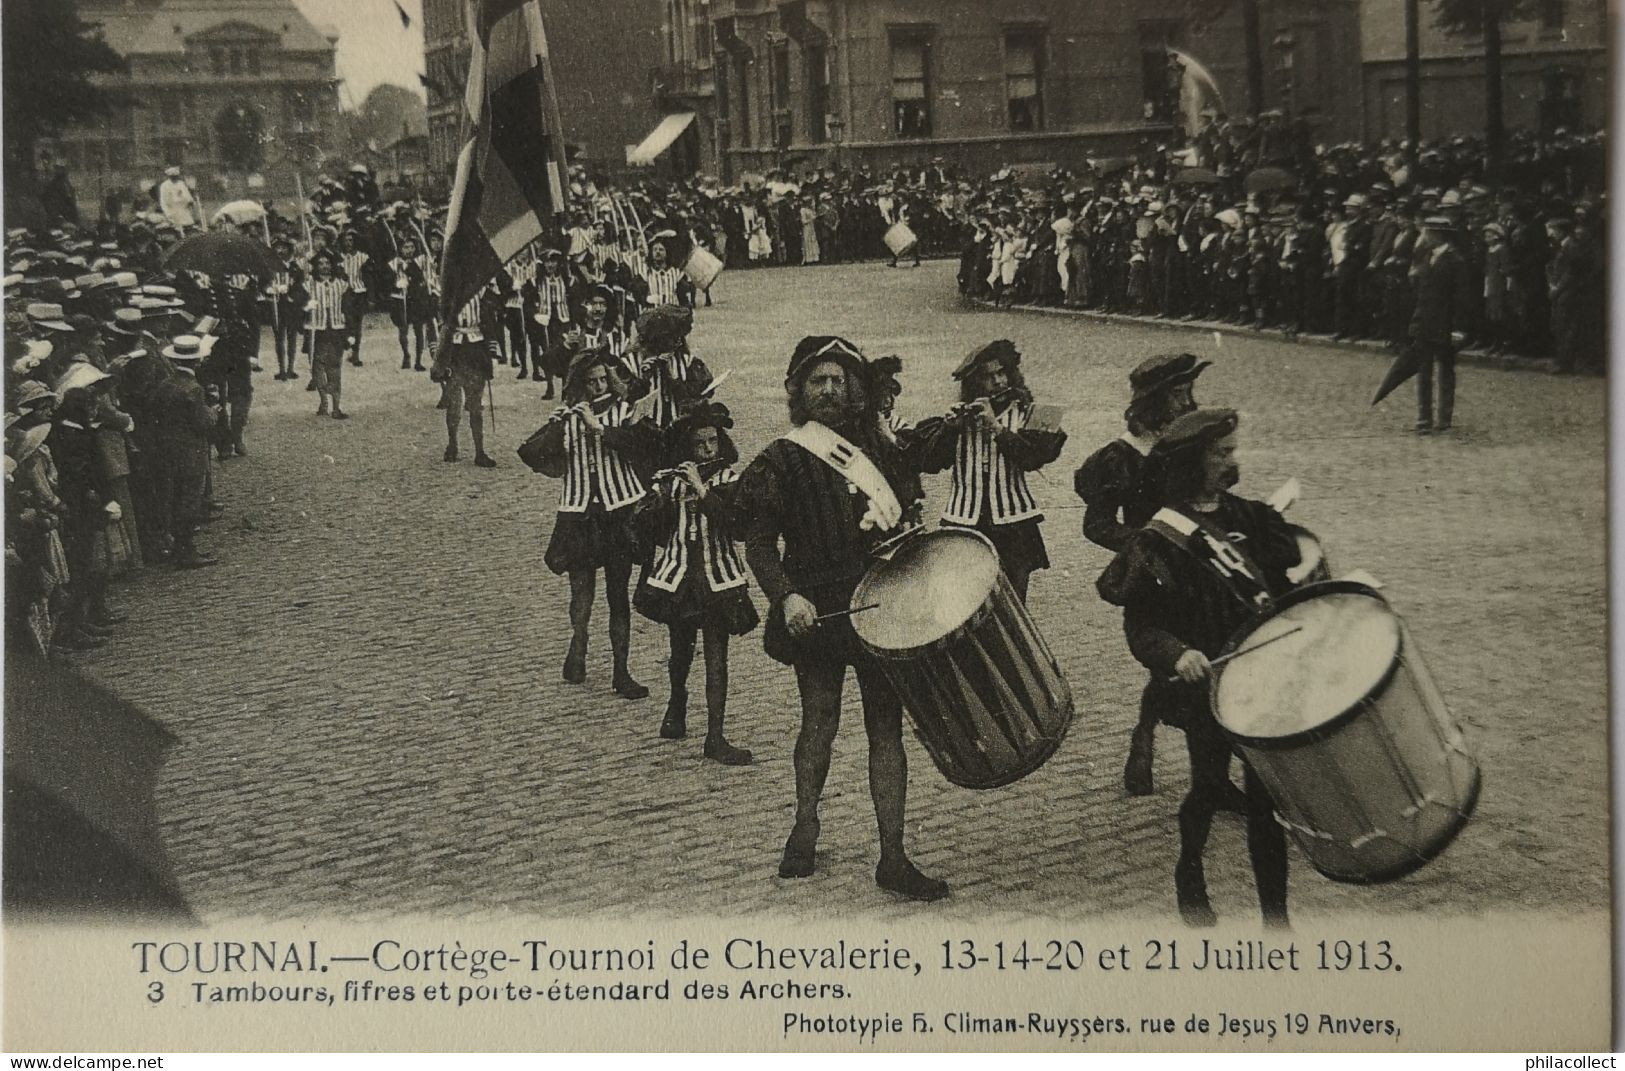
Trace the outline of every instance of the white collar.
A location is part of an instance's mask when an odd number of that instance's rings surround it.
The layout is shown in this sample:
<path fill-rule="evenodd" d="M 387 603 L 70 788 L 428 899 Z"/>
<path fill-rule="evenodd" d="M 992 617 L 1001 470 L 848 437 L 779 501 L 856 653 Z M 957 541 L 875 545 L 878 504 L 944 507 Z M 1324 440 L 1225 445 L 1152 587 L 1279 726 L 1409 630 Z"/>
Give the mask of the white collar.
<path fill-rule="evenodd" d="M 1149 455 L 1155 444 L 1155 440 L 1142 437 L 1126 431 L 1118 437 L 1133 448 L 1143 457 Z"/>

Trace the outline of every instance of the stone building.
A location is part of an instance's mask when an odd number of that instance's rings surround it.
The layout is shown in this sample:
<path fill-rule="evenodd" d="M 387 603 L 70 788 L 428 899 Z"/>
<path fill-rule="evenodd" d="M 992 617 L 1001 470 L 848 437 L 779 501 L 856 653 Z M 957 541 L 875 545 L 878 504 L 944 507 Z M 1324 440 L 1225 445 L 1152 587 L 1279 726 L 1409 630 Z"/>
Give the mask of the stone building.
<path fill-rule="evenodd" d="M 101 26 L 106 42 L 128 61 L 128 72 L 104 80 L 129 100 L 98 123 L 73 128 L 41 146 L 42 171 L 64 164 L 90 219 L 106 193 L 128 190 L 137 206 L 145 205 L 145 190 L 161 179 L 166 166 L 180 166 L 208 207 L 243 196 L 291 198 L 299 172 L 308 183 L 336 138 L 339 109 L 335 63 L 336 36 L 318 31 L 291 0 L 77 0 L 84 20 Z"/>
<path fill-rule="evenodd" d="M 1261 90 L 1260 106 L 1302 112 L 1324 138 L 1355 137 L 1360 132 L 1359 0 L 1278 0 L 1261 4 L 1255 62 L 1263 78 L 1252 80 L 1242 4 L 1182 0 L 979 0 L 950 4 L 929 0 L 666 0 L 667 56 L 655 80 L 662 109 L 685 126 L 676 145 L 681 156 L 722 177 L 789 163 L 888 166 L 924 163 L 935 157 L 981 172 L 1012 163 L 1076 165 L 1086 152 L 1113 153 L 1178 137 L 1180 73 L 1169 66 L 1171 48 L 1189 74 L 1206 71 L 1231 114 L 1248 112 L 1255 83 Z"/>
<path fill-rule="evenodd" d="M 1538 0 L 1532 20 L 1503 26 L 1503 121 L 1509 130 L 1600 129 L 1606 125 L 1609 104 L 1606 0 Z M 1483 131 L 1485 119 L 1484 49 L 1481 36 L 1447 32 L 1436 25 L 1431 3 L 1422 3 L 1420 25 L 1422 136 L 1427 139 Z M 1405 137 L 1405 0 L 1362 0 L 1362 46 L 1365 124 L 1363 134 L 1369 139 Z"/>
<path fill-rule="evenodd" d="M 662 33 L 660 0 L 543 0 L 542 10 L 567 148 L 571 157 L 597 173 L 624 170 L 627 148 L 641 141 L 660 120 L 650 90 L 650 75 L 660 62 Z M 429 163 L 431 172 L 451 177 L 461 145 L 462 98 L 470 54 L 463 18 L 464 0 L 422 0 L 430 132 Z"/>

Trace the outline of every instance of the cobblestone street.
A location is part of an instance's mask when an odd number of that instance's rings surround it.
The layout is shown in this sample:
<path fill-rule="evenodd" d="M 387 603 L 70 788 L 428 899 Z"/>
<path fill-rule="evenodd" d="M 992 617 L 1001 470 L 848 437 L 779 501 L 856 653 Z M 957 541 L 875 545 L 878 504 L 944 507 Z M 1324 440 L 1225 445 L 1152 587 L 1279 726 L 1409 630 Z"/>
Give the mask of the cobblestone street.
<path fill-rule="evenodd" d="M 653 693 L 640 703 L 614 697 L 601 596 L 585 688 L 562 684 L 567 585 L 542 565 L 558 484 L 526 470 L 513 450 L 555 404 L 498 370 L 492 472 L 475 469 L 465 429 L 461 464 L 443 464 L 444 424 L 426 375 L 402 372 L 388 320 L 372 316 L 361 369 L 345 367 L 347 424 L 319 418 L 302 382 L 277 383 L 267 335 L 248 438 L 251 456 L 215 466 L 215 489 L 228 510 L 201 541 L 223 564 L 197 573 L 151 570 L 120 593 L 131 618 L 113 645 L 74 663 L 177 734 L 157 792 L 165 839 L 184 892 L 202 919 L 317 916 L 803 912 L 808 913 L 1095 916 L 1120 912 L 1174 919 L 1175 819 L 1188 765 L 1180 736 L 1160 731 L 1154 797 L 1125 799 L 1120 775 L 1143 675 L 1093 584 L 1108 555 L 1083 541 L 1070 476 L 1084 456 L 1120 431 L 1130 367 L 1156 351 L 1189 350 L 1215 362 L 1198 383 L 1198 399 L 1243 411 L 1240 493 L 1261 498 L 1294 475 L 1305 487 L 1292 518 L 1322 535 L 1337 571 L 1368 569 L 1406 619 L 1485 770 L 1479 811 L 1452 849 L 1412 878 L 1377 888 L 1340 887 L 1318 876 L 1293 848 L 1292 896 L 1297 917 L 1518 907 L 1603 908 L 1609 896 L 1604 381 L 1465 367 L 1459 371 L 1457 430 L 1446 438 L 1416 439 L 1409 385 L 1376 409 L 1367 404 L 1388 356 L 1277 341 L 958 307 L 950 263 L 909 270 L 871 264 L 725 274 L 715 308 L 697 310 L 693 348 L 720 374 L 746 460 L 786 425 L 781 382 L 788 351 L 802 334 L 834 332 L 905 362 L 900 410 L 911 420 L 942 412 L 954 398 L 948 372 L 975 343 L 1014 338 L 1037 398 L 1069 408 L 1065 454 L 1036 481 L 1053 569 L 1034 577 L 1032 609 L 1069 678 L 1079 709 L 1066 744 L 1041 771 L 1009 788 L 979 793 L 948 786 L 911 737 L 910 843 L 921 868 L 952 883 L 952 899 L 926 908 L 894 901 L 872 883 L 876 846 L 856 688 L 850 682 L 814 878 L 784 883 L 775 872 L 792 805 L 791 750 L 798 719 L 793 675 L 762 654 L 759 631 L 733 645 L 730 739 L 755 751 L 758 764 L 734 770 L 703 761 L 698 737 L 674 744 L 655 737 L 666 699 L 664 628 L 634 616 L 633 670 Z M 1208 870 L 1215 908 L 1227 920 L 1257 917 L 1240 820 L 1217 821 Z M 703 670 L 690 681 L 700 722 Z"/>

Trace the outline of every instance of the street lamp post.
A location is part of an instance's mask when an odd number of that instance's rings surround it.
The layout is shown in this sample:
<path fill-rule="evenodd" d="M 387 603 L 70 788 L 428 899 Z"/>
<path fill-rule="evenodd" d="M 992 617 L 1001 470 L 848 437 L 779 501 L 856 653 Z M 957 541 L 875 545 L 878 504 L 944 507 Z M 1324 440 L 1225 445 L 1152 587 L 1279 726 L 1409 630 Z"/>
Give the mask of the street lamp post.
<path fill-rule="evenodd" d="M 838 115 L 831 113 L 826 116 L 825 123 L 828 136 L 833 145 L 833 164 L 838 173 L 841 169 L 841 148 L 844 132 L 844 122 Z"/>

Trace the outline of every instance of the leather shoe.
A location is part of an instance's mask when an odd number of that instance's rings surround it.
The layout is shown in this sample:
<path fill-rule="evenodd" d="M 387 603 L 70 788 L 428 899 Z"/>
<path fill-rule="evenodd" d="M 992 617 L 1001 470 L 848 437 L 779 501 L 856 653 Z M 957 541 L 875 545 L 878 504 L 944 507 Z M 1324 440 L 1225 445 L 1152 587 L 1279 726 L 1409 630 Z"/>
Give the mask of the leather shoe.
<path fill-rule="evenodd" d="M 575 684 L 584 684 L 586 679 L 584 654 L 579 654 L 573 650 L 567 654 L 563 669 L 562 678 L 566 683 Z"/>
<path fill-rule="evenodd" d="M 659 731 L 659 736 L 663 739 L 674 740 L 686 737 L 686 695 L 673 695 L 669 703 Z"/>
<path fill-rule="evenodd" d="M 648 688 L 635 680 L 626 670 L 622 669 L 614 675 L 613 689 L 616 694 L 624 698 L 634 700 L 641 700 L 649 695 Z"/>
<path fill-rule="evenodd" d="M 459 461 L 459 456 L 458 447 L 454 444 L 448 445 L 443 455 L 443 461 L 449 463 Z"/>
<path fill-rule="evenodd" d="M 797 823 L 786 842 L 778 871 L 780 878 L 799 878 L 811 876 L 815 868 L 816 844 L 819 831 L 818 823 L 814 822 L 807 826 Z"/>
<path fill-rule="evenodd" d="M 899 863 L 889 863 L 884 861 L 876 868 L 876 882 L 882 888 L 914 900 L 925 902 L 940 900 L 948 895 L 949 887 L 945 881 L 928 877 L 922 873 L 906 858 Z"/>
<path fill-rule="evenodd" d="M 719 736 L 714 737 L 708 736 L 704 746 L 704 756 L 727 766 L 740 766 L 753 764 L 753 755 L 748 749 L 738 748 Z"/>
<path fill-rule="evenodd" d="M 474 464 L 479 467 L 484 468 L 493 468 L 497 467 L 497 463 L 487 454 L 481 452 L 476 454 Z"/>
<path fill-rule="evenodd" d="M 350 419 L 350 414 L 347 413 L 335 406 L 332 413 L 333 419 L 340 420 L 345 420 Z"/>

